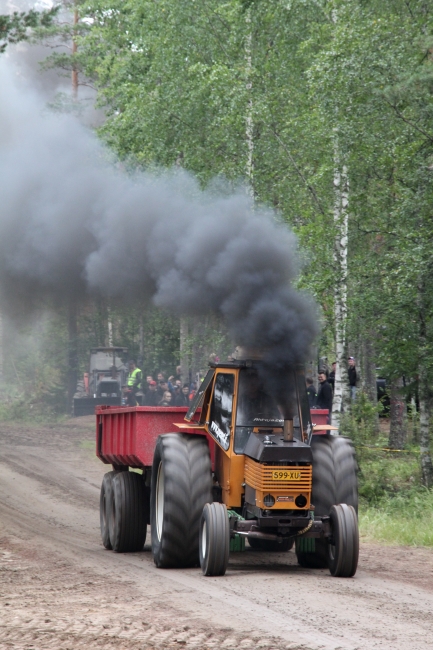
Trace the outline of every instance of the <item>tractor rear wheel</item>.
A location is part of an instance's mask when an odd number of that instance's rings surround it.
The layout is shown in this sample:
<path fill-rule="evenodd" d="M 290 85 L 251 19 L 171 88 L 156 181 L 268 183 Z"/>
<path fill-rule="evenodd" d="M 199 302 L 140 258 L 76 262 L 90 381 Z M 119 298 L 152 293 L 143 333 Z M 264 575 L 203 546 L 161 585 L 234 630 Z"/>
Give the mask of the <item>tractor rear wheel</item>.
<path fill-rule="evenodd" d="M 224 576 L 228 565 L 230 545 L 230 527 L 226 506 L 220 503 L 215 502 L 213 503 L 207 503 L 204 507 L 200 524 L 199 554 L 202 571 L 205 576 Z"/>
<path fill-rule="evenodd" d="M 358 496 L 357 467 L 353 445 L 349 439 L 340 436 L 324 435 L 315 435 L 312 440 L 313 467 L 312 502 L 315 507 L 315 514 L 319 516 L 329 516 L 333 505 L 344 503 L 353 507 L 356 513 L 358 509 Z M 306 568 L 328 568 L 328 542 L 325 540 L 315 539 L 315 552 L 297 551 L 298 564 Z"/>
<path fill-rule="evenodd" d="M 112 548 L 109 535 L 109 518 L 112 507 L 112 481 L 114 477 L 118 472 L 114 471 L 110 471 L 104 475 L 102 482 L 100 494 L 100 524 L 101 536 L 103 545 L 107 550 L 111 550 Z"/>
<path fill-rule="evenodd" d="M 109 520 L 109 533 L 111 546 L 115 552 L 136 552 L 142 550 L 146 539 L 147 521 L 147 505 L 145 484 L 141 475 L 134 472 L 123 471 L 116 473 L 112 481 L 112 491 L 111 508 Z"/>
<path fill-rule="evenodd" d="M 256 538 L 248 538 L 248 542 L 252 549 L 260 551 L 269 552 L 286 552 L 290 550 L 293 546 L 294 542 L 293 538 L 283 538 L 281 542 L 269 540 L 264 540 Z"/>
<path fill-rule="evenodd" d="M 357 516 L 353 507 L 345 504 L 341 504 L 332 506 L 330 515 L 332 531 L 332 537 L 329 542 L 328 548 L 329 562 L 329 567 L 331 574 L 335 577 L 352 577 L 356 572 L 358 563 L 359 549 L 359 536 Z"/>
<path fill-rule="evenodd" d="M 151 523 L 152 549 L 155 565 L 162 568 L 196 566 L 199 562 L 199 536 L 200 520 L 204 506 L 212 501 L 212 493 L 211 464 L 208 444 L 205 436 L 172 433 L 159 436 L 155 449 L 152 471 L 151 502 Z"/>

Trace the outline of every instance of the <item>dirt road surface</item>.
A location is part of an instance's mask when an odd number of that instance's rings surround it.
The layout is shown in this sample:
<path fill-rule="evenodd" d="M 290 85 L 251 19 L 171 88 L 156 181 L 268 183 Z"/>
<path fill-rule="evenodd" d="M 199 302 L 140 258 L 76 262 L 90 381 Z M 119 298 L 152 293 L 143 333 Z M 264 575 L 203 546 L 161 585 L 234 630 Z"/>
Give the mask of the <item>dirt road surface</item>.
<path fill-rule="evenodd" d="M 322 650 L 425 650 L 433 648 L 433 552 L 427 549 L 391 548 L 362 544 L 359 570 L 354 579 L 333 579 L 327 571 L 300 569 L 294 553 L 264 554 L 250 550 L 232 555 L 225 578 L 203 578 L 200 569 L 158 570 L 153 563 L 148 539 L 143 553 L 117 554 L 103 549 L 99 533 L 99 490 L 103 474 L 110 469 L 94 457 L 93 418 L 83 418 L 52 427 L 0 424 L 0 649 L 112 650 L 183 648 L 211 649 Z"/>

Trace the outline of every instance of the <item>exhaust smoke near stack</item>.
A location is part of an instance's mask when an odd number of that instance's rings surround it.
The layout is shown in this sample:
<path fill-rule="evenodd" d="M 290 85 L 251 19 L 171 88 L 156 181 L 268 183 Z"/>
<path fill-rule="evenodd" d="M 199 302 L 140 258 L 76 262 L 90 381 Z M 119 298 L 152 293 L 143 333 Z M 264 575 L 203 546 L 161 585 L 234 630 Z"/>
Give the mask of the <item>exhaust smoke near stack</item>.
<path fill-rule="evenodd" d="M 255 209 L 246 193 L 218 196 L 200 189 L 198 183 L 186 172 L 129 175 L 110 162 L 108 153 L 92 134 L 70 116 L 49 114 L 38 97 L 28 88 L 19 88 L 2 62 L 0 69 L 2 99 L 0 111 L 0 308 L 12 312 L 37 306 L 46 297 L 60 301 L 103 295 L 121 301 L 146 300 L 178 314 L 202 315 L 210 311 L 221 315 L 235 344 L 264 350 L 264 364 L 281 368 L 304 362 L 317 332 L 317 313 L 313 301 L 293 287 L 298 271 L 296 236 L 267 209 Z"/>

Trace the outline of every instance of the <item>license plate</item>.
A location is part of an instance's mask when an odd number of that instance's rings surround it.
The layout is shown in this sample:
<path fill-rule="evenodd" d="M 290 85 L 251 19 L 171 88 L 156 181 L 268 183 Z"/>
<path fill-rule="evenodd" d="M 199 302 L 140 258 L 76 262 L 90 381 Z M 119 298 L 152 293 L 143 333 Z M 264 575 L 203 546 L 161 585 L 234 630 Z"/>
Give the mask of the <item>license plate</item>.
<path fill-rule="evenodd" d="M 279 481 L 297 481 L 301 479 L 301 471 L 291 471 L 284 470 L 280 471 L 272 471 L 272 480 Z"/>

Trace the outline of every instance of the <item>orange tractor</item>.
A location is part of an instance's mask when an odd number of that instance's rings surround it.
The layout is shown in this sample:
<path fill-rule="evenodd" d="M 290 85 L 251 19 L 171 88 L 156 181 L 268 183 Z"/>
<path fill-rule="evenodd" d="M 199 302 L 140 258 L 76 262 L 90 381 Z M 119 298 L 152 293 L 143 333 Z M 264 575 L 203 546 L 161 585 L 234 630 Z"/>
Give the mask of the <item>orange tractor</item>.
<path fill-rule="evenodd" d="M 147 524 L 151 524 L 151 543 L 155 564 L 161 568 L 201 565 L 204 575 L 225 575 L 231 550 L 243 550 L 246 539 L 252 548 L 263 552 L 288 551 L 294 544 L 299 564 L 304 567 L 328 568 L 334 577 L 352 577 L 356 572 L 359 554 L 357 468 L 353 446 L 348 439 L 335 435 L 332 427 L 312 423 L 302 368 L 288 371 L 282 379 L 286 405 L 284 410 L 262 381 L 262 362 L 245 359 L 227 363 L 212 364 L 189 409 L 149 407 L 97 407 L 97 453 L 102 461 L 113 464 L 113 470 L 105 475 L 101 489 L 100 512 L 102 538 L 105 547 L 120 552 L 142 550 L 145 541 Z M 184 421 L 176 421 L 183 413 Z"/>

